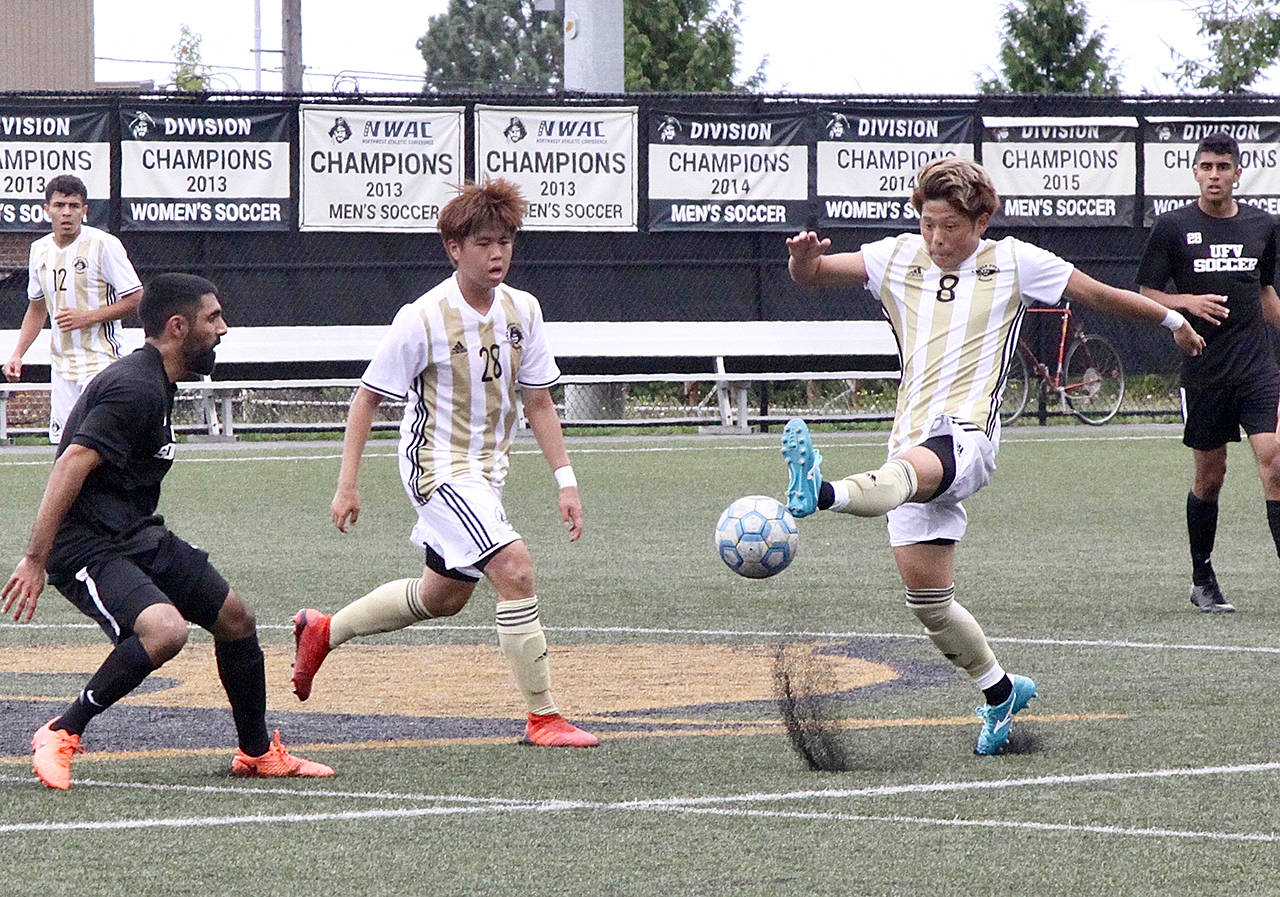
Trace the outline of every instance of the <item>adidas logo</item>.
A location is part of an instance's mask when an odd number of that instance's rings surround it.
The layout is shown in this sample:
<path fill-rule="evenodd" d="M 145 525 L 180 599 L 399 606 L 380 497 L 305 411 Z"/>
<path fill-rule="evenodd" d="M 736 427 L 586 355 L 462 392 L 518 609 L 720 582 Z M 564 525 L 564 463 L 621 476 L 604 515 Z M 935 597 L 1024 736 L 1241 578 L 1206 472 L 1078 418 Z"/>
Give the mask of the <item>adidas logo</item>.
<path fill-rule="evenodd" d="M 905 278 L 913 280 L 923 279 L 924 272 L 922 267 L 918 265 L 910 265 L 905 274 Z"/>
<path fill-rule="evenodd" d="M 451 351 L 451 355 L 457 355 L 466 354 L 467 351 L 465 346 L 460 340 L 454 344 Z"/>

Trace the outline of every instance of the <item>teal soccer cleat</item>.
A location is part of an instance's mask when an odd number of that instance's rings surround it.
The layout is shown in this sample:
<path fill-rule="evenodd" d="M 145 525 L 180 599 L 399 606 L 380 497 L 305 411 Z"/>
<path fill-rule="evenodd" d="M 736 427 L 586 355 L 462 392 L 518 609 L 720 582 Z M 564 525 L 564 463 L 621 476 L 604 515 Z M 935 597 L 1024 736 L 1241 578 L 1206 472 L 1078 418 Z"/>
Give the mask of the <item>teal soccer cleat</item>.
<path fill-rule="evenodd" d="M 785 426 L 782 441 L 782 455 L 787 464 L 789 473 L 786 501 L 788 510 L 797 518 L 812 515 L 818 508 L 819 489 L 822 481 L 820 467 L 822 456 L 813 446 L 808 428 L 804 421 L 798 418 L 790 420 Z"/>
<path fill-rule="evenodd" d="M 995 755 L 1002 751 L 1009 738 L 1013 716 L 1025 708 L 1031 699 L 1037 696 L 1035 682 L 1026 676 L 1011 675 L 1013 690 L 1009 698 L 999 705 L 985 705 L 978 708 L 976 712 L 984 720 L 974 753 L 980 755 Z"/>

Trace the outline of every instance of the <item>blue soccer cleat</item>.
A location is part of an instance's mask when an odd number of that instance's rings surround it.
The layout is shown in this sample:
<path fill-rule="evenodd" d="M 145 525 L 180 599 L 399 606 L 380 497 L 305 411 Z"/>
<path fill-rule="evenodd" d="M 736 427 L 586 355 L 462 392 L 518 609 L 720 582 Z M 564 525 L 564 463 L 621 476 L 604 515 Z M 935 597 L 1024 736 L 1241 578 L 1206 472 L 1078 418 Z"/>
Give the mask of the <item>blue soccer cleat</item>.
<path fill-rule="evenodd" d="M 808 428 L 804 421 L 798 418 L 791 420 L 785 425 L 782 442 L 782 455 L 788 466 L 789 480 L 787 491 L 787 509 L 797 518 L 812 515 L 818 508 L 819 489 L 822 481 L 820 467 L 822 456 L 813 446 Z"/>
<path fill-rule="evenodd" d="M 977 708 L 977 712 L 984 722 L 973 753 L 980 755 L 994 755 L 1001 752 L 1009 739 L 1013 716 L 1025 708 L 1031 699 L 1037 696 L 1035 682 L 1026 676 L 1011 675 L 1013 690 L 1009 698 L 998 705 L 985 705 Z"/>

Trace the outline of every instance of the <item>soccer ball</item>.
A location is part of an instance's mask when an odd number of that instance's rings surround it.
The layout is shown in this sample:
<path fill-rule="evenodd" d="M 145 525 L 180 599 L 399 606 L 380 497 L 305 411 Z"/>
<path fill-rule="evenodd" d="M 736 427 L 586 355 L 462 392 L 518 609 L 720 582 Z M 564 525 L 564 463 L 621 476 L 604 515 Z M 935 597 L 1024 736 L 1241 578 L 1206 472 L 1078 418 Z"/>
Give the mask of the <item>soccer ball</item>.
<path fill-rule="evenodd" d="M 715 529 L 714 544 L 719 556 L 730 569 L 743 576 L 758 579 L 772 576 L 784 570 L 795 557 L 799 542 L 797 525 L 791 513 L 777 501 L 770 497 L 754 495 L 738 499 L 728 506 L 720 517 Z"/>

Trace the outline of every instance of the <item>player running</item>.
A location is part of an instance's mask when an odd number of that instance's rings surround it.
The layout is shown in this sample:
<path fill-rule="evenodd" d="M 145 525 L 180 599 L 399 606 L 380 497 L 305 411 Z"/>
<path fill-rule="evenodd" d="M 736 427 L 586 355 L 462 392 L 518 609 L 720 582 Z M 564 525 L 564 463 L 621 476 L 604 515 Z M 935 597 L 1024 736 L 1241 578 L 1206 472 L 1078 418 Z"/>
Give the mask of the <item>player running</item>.
<path fill-rule="evenodd" d="M 1276 549 L 1280 555 L 1280 460 L 1276 430 L 1280 380 L 1266 324 L 1280 328 L 1280 301 L 1274 286 L 1276 255 L 1275 220 L 1263 211 L 1235 201 L 1233 194 L 1242 172 L 1238 142 L 1222 132 L 1207 135 L 1197 147 L 1192 170 L 1201 193 L 1195 202 L 1156 218 L 1137 276 L 1143 295 L 1194 316 L 1193 324 L 1207 342 L 1202 356 L 1184 359 L 1180 375 L 1185 445 L 1193 450 L 1193 482 L 1185 505 L 1192 566 L 1191 603 L 1201 611 L 1211 613 L 1233 612 L 1235 607 L 1224 598 L 1211 561 L 1217 531 L 1218 499 L 1225 477 L 1228 442 L 1239 442 L 1241 428 L 1248 436 L 1264 491 L 1267 519 Z M 1171 280 L 1176 293 L 1164 292 Z"/>
<path fill-rule="evenodd" d="M 71 410 L 25 553 L 0 594 L 5 612 L 30 622 L 47 579 L 108 635 L 114 647 L 74 701 L 33 735 L 33 771 L 49 789 L 69 789 L 73 755 L 82 752 L 81 737 L 91 720 L 138 687 L 146 677 L 176 655 L 187 642 L 189 620 L 212 633 L 218 674 L 230 703 L 239 745 L 229 770 L 235 776 L 332 776 L 331 767 L 292 756 L 267 730 L 265 665 L 252 610 L 210 563 L 208 555 L 170 532 L 156 511 L 162 481 L 173 464 L 175 446 L 171 418 L 177 379 L 212 372 L 216 346 L 227 329 L 214 284 L 191 274 L 161 274 L 149 283 L 140 305 L 146 344 L 97 375 Z"/>
<path fill-rule="evenodd" d="M 135 313 L 142 296 L 142 285 L 120 241 L 114 235 L 83 223 L 88 211 L 87 188 L 81 179 L 71 174 L 53 177 L 46 186 L 44 210 L 51 220 L 51 232 L 31 243 L 28 267 L 28 304 L 13 353 L 4 366 L 4 375 L 11 381 L 20 380 L 25 353 L 34 342 L 47 319 L 54 320 L 50 336 L 51 379 L 49 441 L 58 445 L 69 411 L 90 380 L 121 356 L 117 322 Z"/>
<path fill-rule="evenodd" d="M 797 518 L 821 509 L 867 517 L 886 516 L 890 543 L 906 592 L 908 609 L 920 620 L 934 645 L 982 691 L 986 703 L 977 709 L 982 721 L 975 754 L 1000 754 L 1009 739 L 1012 719 L 1037 694 L 1033 679 L 1004 671 L 975 618 L 955 599 L 955 546 L 966 532 L 967 516 L 961 501 L 981 489 L 993 474 L 1000 433 L 1000 398 L 1025 309 L 1032 303 L 1054 305 L 1064 296 L 1101 311 L 1165 325 L 1182 351 L 1198 355 L 1205 343 L 1181 315 L 1135 293 L 1101 284 L 1050 252 L 1014 238 L 984 239 L 986 228 L 1000 201 L 986 170 L 968 160 L 947 157 L 925 165 L 910 200 L 920 216 L 920 231 L 865 244 L 857 252 L 825 255 L 831 241 L 806 230 L 787 240 L 792 279 L 809 286 L 865 286 L 880 300 L 900 346 L 902 372 L 887 461 L 879 469 L 832 481 L 822 479 L 821 460 L 803 420 L 790 420 L 783 432 L 783 455 L 789 470 L 787 506 Z"/>
<path fill-rule="evenodd" d="M 594 747 L 598 739 L 566 721 L 551 695 L 547 642 L 540 622 L 532 556 L 501 505 L 520 388 L 527 421 L 559 487 L 559 512 L 572 542 L 582 535 L 583 515 L 579 492 L 548 387 L 561 376 L 546 341 L 541 308 L 535 296 L 504 284 L 527 203 L 509 181 L 467 184 L 442 210 L 438 230 L 456 273 L 399 311 L 365 372 L 350 405 L 338 483 L 331 509 L 333 523 L 344 533 L 357 521 L 362 506 L 356 478 L 376 407 L 386 398 L 407 401 L 400 429 L 399 465 L 404 487 L 419 517 L 410 540 L 424 550 L 425 564 L 420 577 L 388 582 L 329 616 L 308 608 L 295 615 L 296 652 L 292 682 L 301 701 L 310 697 L 314 675 L 329 652 L 353 637 L 393 631 L 420 621 L 459 613 L 484 575 L 497 591 L 496 625 L 499 648 L 510 665 L 528 709 L 525 743 L 561 747 Z"/>

